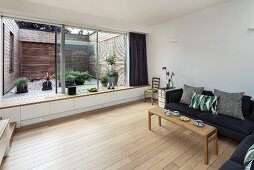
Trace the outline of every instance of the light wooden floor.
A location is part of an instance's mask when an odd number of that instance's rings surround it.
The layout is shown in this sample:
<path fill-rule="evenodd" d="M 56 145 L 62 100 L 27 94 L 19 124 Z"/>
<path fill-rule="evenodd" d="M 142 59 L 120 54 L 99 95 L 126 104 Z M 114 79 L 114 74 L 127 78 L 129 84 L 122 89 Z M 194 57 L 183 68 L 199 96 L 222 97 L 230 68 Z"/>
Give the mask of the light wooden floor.
<path fill-rule="evenodd" d="M 1 169 L 76 169 L 157 169 L 201 169 L 218 169 L 231 155 L 238 143 L 226 138 L 219 137 L 219 155 L 215 156 L 212 151 L 212 143 L 209 147 L 209 165 L 205 165 L 203 161 L 203 156 L 202 139 L 198 136 L 178 126 L 169 123 L 163 120 L 162 123 L 163 127 L 158 127 L 158 121 L 156 117 L 152 117 L 152 131 L 149 131 L 147 125 L 147 110 L 154 107 L 150 103 L 136 102 L 136 103 L 111 109 L 107 109 L 91 113 L 64 121 L 51 123 L 49 126 L 44 126 L 35 129 L 18 132 L 14 137 L 13 143 L 10 152 L 10 156 L 4 160 Z"/>

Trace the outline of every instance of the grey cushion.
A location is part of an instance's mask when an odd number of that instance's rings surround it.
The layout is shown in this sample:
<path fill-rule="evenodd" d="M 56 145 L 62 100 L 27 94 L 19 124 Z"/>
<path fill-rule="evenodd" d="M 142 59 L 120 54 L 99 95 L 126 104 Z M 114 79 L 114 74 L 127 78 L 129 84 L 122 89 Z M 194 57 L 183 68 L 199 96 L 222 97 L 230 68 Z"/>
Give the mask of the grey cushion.
<path fill-rule="evenodd" d="M 237 118 L 243 120 L 244 120 L 244 117 L 242 111 L 242 99 L 244 95 L 244 92 L 236 93 L 229 93 L 225 92 L 215 89 L 214 90 L 214 94 L 219 97 L 217 108 L 217 112 L 220 114 L 222 114 L 231 117 Z"/>
<path fill-rule="evenodd" d="M 184 84 L 183 91 L 183 92 L 180 103 L 186 104 L 190 105 L 193 93 L 193 91 L 199 94 L 203 94 L 202 93 L 204 89 L 204 87 L 194 87 Z"/>

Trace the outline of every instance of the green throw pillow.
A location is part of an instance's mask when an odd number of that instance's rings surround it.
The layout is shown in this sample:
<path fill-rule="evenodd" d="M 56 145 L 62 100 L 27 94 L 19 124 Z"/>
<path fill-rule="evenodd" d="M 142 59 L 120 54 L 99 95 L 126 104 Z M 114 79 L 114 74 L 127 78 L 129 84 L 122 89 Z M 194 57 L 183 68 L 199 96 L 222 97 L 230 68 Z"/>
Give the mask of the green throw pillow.
<path fill-rule="evenodd" d="M 210 112 L 210 110 L 213 114 L 217 114 L 216 108 L 217 110 L 218 97 L 216 96 L 208 96 L 204 95 L 201 101 L 200 106 L 200 110 L 206 112 Z"/>
<path fill-rule="evenodd" d="M 191 107 L 195 109 L 199 109 L 200 104 L 202 99 L 204 96 L 205 95 L 197 94 L 197 93 L 193 91 L 193 93 L 190 106 L 188 107 Z"/>
<path fill-rule="evenodd" d="M 254 159 L 254 143 L 248 150 L 245 156 L 244 163 L 245 170 L 247 170 L 251 169 L 251 166 Z"/>

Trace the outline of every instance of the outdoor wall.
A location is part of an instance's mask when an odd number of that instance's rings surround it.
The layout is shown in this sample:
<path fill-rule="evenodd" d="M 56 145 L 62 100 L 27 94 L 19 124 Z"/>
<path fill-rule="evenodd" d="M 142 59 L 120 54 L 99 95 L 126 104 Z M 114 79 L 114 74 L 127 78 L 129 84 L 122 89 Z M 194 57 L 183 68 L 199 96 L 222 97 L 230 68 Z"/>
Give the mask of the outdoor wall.
<path fill-rule="evenodd" d="M 248 95 L 254 97 L 254 81 L 251 76 L 254 71 L 254 31 L 249 29 L 249 27 L 254 27 L 254 0 L 232 0 L 230 2 L 200 11 L 196 13 L 179 18 L 156 26 L 153 31 L 148 37 L 148 66 L 150 81 L 153 76 L 158 76 L 162 78 L 162 87 L 165 86 L 165 76 L 162 70 L 163 65 L 169 67 L 175 72 L 175 83 L 177 87 L 183 87 L 184 83 L 195 86 L 203 86 L 210 91 L 216 88 L 226 91 L 233 92 L 238 92 L 243 91 Z"/>
<path fill-rule="evenodd" d="M 89 40 L 89 36 L 85 35 L 75 34 L 66 34 L 65 39 L 65 67 L 67 71 L 71 70 L 80 71 L 88 71 L 92 74 L 91 69 L 94 69 L 91 67 L 95 67 L 94 62 L 90 64 L 89 57 L 91 55 L 93 55 L 93 50 L 89 49 L 92 48 L 90 43 Z"/>
<path fill-rule="evenodd" d="M 116 55 L 116 65 L 115 69 L 118 71 L 119 77 L 118 81 L 118 85 L 125 85 L 126 73 L 126 35 L 119 35 L 119 36 L 112 38 L 99 42 L 99 66 L 99 70 L 100 76 L 103 76 L 107 71 L 109 69 L 106 60 L 110 55 Z"/>
<path fill-rule="evenodd" d="M 19 29 L 17 25 L 14 20 L 5 18 L 3 19 L 4 27 L 4 38 L 3 36 L 4 42 L 4 50 L 3 54 L 4 66 L 4 75 L 3 88 L 4 86 L 3 92 L 4 94 L 11 90 L 15 85 L 15 81 L 19 76 L 19 33 Z M 12 32 L 14 36 L 14 59 L 13 72 L 11 72 L 9 71 L 10 61 L 10 32 Z"/>
<path fill-rule="evenodd" d="M 21 51 L 22 57 L 21 68 L 22 76 L 31 79 L 41 79 L 45 77 L 45 73 L 48 72 L 51 74 L 55 73 L 55 46 L 54 44 L 46 43 L 22 42 L 21 45 Z"/>
<path fill-rule="evenodd" d="M 44 77 L 46 72 L 48 72 L 52 74 L 55 73 L 55 33 L 42 31 L 38 31 L 21 29 L 20 28 L 19 39 L 21 42 L 21 75 L 30 79 L 40 79 Z"/>

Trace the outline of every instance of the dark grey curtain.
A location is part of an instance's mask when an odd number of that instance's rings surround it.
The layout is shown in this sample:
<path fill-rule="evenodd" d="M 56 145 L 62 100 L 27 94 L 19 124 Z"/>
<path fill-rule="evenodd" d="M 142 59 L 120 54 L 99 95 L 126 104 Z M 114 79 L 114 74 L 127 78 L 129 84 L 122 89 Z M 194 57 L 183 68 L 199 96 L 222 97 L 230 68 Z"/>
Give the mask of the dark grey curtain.
<path fill-rule="evenodd" d="M 130 46 L 129 53 L 129 59 L 130 65 L 129 72 L 129 85 L 132 86 L 144 85 L 148 85 L 148 80 L 147 61 L 146 42 L 146 36 L 145 34 L 131 33 L 129 35 L 129 48 Z"/>

